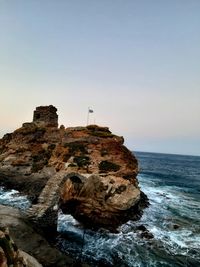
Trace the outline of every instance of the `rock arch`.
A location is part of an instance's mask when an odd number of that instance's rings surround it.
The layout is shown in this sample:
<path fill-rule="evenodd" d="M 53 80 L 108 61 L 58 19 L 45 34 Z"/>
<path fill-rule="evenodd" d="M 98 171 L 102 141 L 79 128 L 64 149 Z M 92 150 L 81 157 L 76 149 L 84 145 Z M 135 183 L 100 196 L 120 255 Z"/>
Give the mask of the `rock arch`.
<path fill-rule="evenodd" d="M 83 185 L 85 181 L 87 178 L 82 175 L 78 173 L 73 172 L 69 173 L 63 172 L 61 171 L 50 178 L 38 198 L 38 202 L 36 205 L 32 205 L 29 209 L 27 213 L 28 218 L 32 221 L 37 225 L 41 225 L 39 226 L 44 229 L 48 229 L 50 228 L 55 231 L 57 230 L 57 218 L 58 214 L 59 202 L 61 191 L 61 190 L 65 183 L 69 180 L 75 187 Z"/>
<path fill-rule="evenodd" d="M 62 180 L 59 186 L 62 187 L 64 184 L 68 179 L 72 181 L 74 183 L 84 183 L 86 179 L 87 178 L 79 173 L 74 172 L 70 172 L 70 173 L 64 175 Z"/>

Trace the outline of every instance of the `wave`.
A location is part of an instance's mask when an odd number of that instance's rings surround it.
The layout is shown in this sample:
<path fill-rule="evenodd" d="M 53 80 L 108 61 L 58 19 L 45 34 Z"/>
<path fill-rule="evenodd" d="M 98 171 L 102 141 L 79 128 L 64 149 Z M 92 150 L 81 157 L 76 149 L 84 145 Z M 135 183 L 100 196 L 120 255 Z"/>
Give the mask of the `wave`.
<path fill-rule="evenodd" d="M 31 204 L 27 197 L 22 195 L 16 190 L 7 190 L 2 187 L 0 187 L 0 203 L 4 205 L 7 205 L 19 208 L 23 210 L 25 210 L 29 208 Z"/>

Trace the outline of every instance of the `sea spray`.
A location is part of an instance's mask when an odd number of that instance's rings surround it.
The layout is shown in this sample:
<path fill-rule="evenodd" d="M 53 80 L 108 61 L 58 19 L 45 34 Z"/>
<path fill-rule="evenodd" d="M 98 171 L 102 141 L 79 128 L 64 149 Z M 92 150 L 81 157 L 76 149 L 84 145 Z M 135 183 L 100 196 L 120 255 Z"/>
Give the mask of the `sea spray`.
<path fill-rule="evenodd" d="M 29 208 L 31 204 L 27 197 L 22 195 L 16 190 L 8 190 L 4 189 L 6 188 L 0 187 L 0 204 L 7 205 L 19 208 L 23 210 L 25 210 Z"/>

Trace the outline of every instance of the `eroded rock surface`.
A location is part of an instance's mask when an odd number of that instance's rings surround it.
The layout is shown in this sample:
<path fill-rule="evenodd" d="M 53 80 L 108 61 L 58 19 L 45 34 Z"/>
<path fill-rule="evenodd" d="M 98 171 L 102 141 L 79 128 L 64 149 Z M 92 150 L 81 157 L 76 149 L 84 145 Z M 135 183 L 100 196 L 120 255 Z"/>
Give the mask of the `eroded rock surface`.
<path fill-rule="evenodd" d="M 0 205 L 0 229 L 5 229 L 4 232 L 1 236 L 3 243 L 3 238 L 6 238 L 3 234 L 8 233 L 6 229 L 9 229 L 9 237 L 5 240 L 8 241 L 15 245 L 11 247 L 6 245 L 4 241 L 5 246 L 0 245 L 2 248 L 2 252 L 0 249 L 0 257 L 4 263 L 10 266 L 12 264 L 20 264 L 15 266 L 20 266 L 35 267 L 44 266 L 48 267 L 55 266 L 59 267 L 72 266 L 75 261 L 71 258 L 65 255 L 64 255 L 55 248 L 50 246 L 44 237 L 37 233 L 19 210 L 6 206 Z M 10 236 L 13 240 L 7 240 Z M 5 250 L 7 251 L 7 255 L 5 255 Z"/>
<path fill-rule="evenodd" d="M 56 108 L 52 106 L 35 108 L 33 123 L 24 123 L 22 127 L 10 134 L 6 134 L 0 141 L 0 179 L 1 183 L 15 186 L 19 190 L 29 194 L 32 198 L 36 207 L 31 210 L 36 213 L 40 213 L 41 218 L 49 210 L 53 211 L 53 206 L 59 203 L 62 210 L 66 213 L 71 213 L 79 220 L 85 223 L 108 227 L 115 224 L 120 224 L 120 217 L 124 217 L 131 208 L 131 212 L 136 218 L 148 201 L 141 193 L 136 176 L 138 172 L 138 164 L 137 160 L 134 156 L 123 144 L 123 138 L 112 134 L 108 128 L 95 125 L 91 125 L 86 127 L 76 127 L 66 128 L 63 126 L 57 128 L 57 119 Z"/>

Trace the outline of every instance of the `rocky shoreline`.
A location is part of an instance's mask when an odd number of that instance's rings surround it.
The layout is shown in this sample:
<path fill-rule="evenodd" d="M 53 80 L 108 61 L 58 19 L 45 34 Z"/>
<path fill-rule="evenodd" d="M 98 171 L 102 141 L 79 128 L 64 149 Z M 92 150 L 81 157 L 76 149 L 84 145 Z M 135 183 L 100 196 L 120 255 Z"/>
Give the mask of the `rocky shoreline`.
<path fill-rule="evenodd" d="M 65 128 L 62 124 L 58 129 L 58 118 L 55 107 L 51 106 L 44 107 L 37 107 L 34 113 L 33 122 L 29 123 L 24 123 L 22 127 L 10 134 L 6 134 L 0 141 L 0 185 L 6 188 L 15 189 L 28 197 L 32 205 L 26 213 L 26 223 L 29 223 L 48 238 L 49 242 L 54 242 L 54 237 L 56 236 L 58 209 L 61 209 L 63 213 L 70 214 L 81 223 L 84 227 L 96 230 L 102 227 L 112 232 L 116 232 L 118 227 L 129 220 L 138 220 L 142 215 L 143 211 L 148 205 L 148 198 L 140 189 L 137 178 L 138 170 L 138 162 L 134 155 L 123 145 L 124 141 L 123 137 L 115 135 L 106 127 L 102 127 L 95 125 L 91 125 L 84 127 Z M 51 266 L 63 266 L 55 264 Z"/>
<path fill-rule="evenodd" d="M 27 219 L 25 215 L 17 209 L 7 206 L 0 205 L 0 228 L 7 227 L 9 228 L 10 235 L 19 248 L 34 257 L 42 266 L 47 267 L 51 267 L 55 266 L 59 267 L 74 266 L 78 263 L 74 259 L 69 256 L 65 255 L 59 251 L 54 247 L 52 247 L 46 239 L 34 229 L 34 226 Z M 79 262 L 80 266 L 87 266 L 83 265 Z"/>

